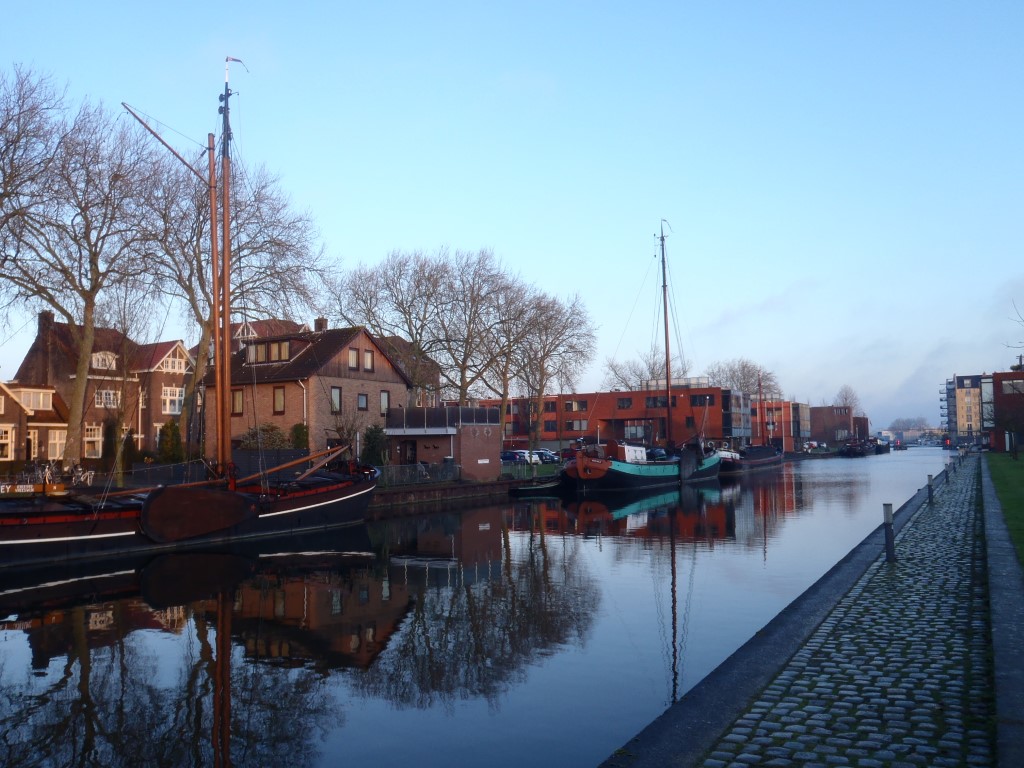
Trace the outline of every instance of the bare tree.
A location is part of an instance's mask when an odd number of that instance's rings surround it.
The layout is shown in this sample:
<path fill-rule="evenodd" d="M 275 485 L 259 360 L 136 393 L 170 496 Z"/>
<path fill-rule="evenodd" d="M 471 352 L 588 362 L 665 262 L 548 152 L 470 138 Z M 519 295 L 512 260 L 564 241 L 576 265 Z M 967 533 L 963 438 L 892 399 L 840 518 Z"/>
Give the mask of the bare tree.
<path fill-rule="evenodd" d="M 290 320 L 301 316 L 321 302 L 320 287 L 326 283 L 327 271 L 323 248 L 318 242 L 319 234 L 309 215 L 292 211 L 276 179 L 260 168 L 250 176 L 240 162 L 233 165 L 231 225 L 232 237 L 232 305 L 248 319 L 279 317 Z M 182 434 L 188 434 L 188 419 L 196 387 L 206 374 L 213 331 L 209 188 L 179 161 L 164 153 L 159 163 L 159 191 L 150 200 L 148 237 L 152 259 L 151 268 L 154 281 L 168 301 L 180 307 L 187 320 L 198 330 L 199 340 L 195 371 L 185 398 L 182 417 Z"/>
<path fill-rule="evenodd" d="M 46 305 L 66 321 L 77 349 L 77 368 L 69 398 L 69 420 L 64 459 L 65 466 L 80 460 L 85 396 L 96 328 L 96 314 L 99 300 L 107 289 L 135 280 L 147 272 L 142 231 L 139 224 L 153 174 L 153 159 L 140 131 L 124 123 L 117 124 L 101 106 L 84 104 L 67 126 L 61 122 L 56 130 L 61 134 L 52 158 L 34 191 L 41 199 L 31 211 L 19 218 L 11 239 L 12 250 L 6 247 L 0 257 L 0 274 L 8 283 L 7 288 L 16 303 Z"/>
<path fill-rule="evenodd" d="M 652 381 L 664 381 L 666 377 L 665 352 L 653 344 L 650 349 L 635 359 L 621 363 L 612 358 L 606 359 L 606 371 L 601 388 L 608 390 L 637 390 L 648 388 Z M 673 379 L 686 377 L 689 371 L 689 362 L 681 356 L 672 356 L 672 369 Z"/>
<path fill-rule="evenodd" d="M 532 400 L 530 429 L 531 443 L 535 445 L 539 437 L 540 419 L 543 413 L 543 397 L 553 389 L 572 390 L 577 379 L 592 358 L 596 340 L 594 328 L 579 296 L 574 296 L 567 302 L 546 295 L 536 301 L 531 314 L 530 332 L 519 347 L 518 380 L 528 400 Z"/>
<path fill-rule="evenodd" d="M 766 399 L 778 399 L 781 395 L 781 388 L 774 373 L 756 363 L 745 358 L 737 358 L 732 360 L 716 362 L 709 367 L 706 374 L 712 386 L 726 388 L 743 392 L 747 394 L 756 396 L 760 391 Z"/>
<path fill-rule="evenodd" d="M 55 148 L 59 141 L 64 107 L 62 95 L 56 92 L 48 79 L 16 65 L 11 76 L 0 72 L 0 257 L 3 261 L 5 272 L 8 267 L 7 260 L 17 248 L 17 238 L 24 229 L 28 216 L 43 203 L 47 174 L 54 157 Z M 6 307 L 25 299 L 23 292 L 13 284 L 0 282 L 0 298 Z M 6 324 L 10 316 L 5 312 L 3 316 Z"/>
<path fill-rule="evenodd" d="M 530 335 L 532 310 L 541 298 L 537 290 L 519 279 L 504 274 L 501 284 L 495 292 L 494 320 L 488 345 L 488 357 L 492 362 L 481 379 L 485 387 L 493 394 L 501 398 L 500 413 L 504 414 L 507 408 L 513 382 L 523 374 L 523 366 L 528 363 L 517 353 L 520 347 Z"/>
<path fill-rule="evenodd" d="M 446 249 L 441 249 L 432 257 L 420 251 L 409 253 L 393 251 L 376 267 L 361 266 L 328 283 L 334 301 L 335 313 L 345 325 L 364 326 L 375 336 L 384 341 L 395 336 L 408 342 L 408 353 L 397 360 L 416 388 L 433 389 L 436 369 L 427 359 L 433 360 L 440 351 L 437 333 L 437 308 L 442 302 L 442 272 L 449 268 Z"/>
<path fill-rule="evenodd" d="M 853 388 L 849 385 L 844 384 L 839 390 L 834 398 L 832 405 L 842 407 L 848 407 L 853 415 L 862 415 L 860 400 L 859 397 Z"/>

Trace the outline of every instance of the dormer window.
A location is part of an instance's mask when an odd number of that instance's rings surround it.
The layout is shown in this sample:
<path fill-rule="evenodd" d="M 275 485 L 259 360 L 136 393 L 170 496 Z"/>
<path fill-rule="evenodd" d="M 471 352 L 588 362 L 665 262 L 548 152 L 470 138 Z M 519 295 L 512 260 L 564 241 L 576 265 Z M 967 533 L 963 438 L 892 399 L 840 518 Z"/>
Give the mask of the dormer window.
<path fill-rule="evenodd" d="M 246 360 L 250 363 L 278 362 L 290 359 L 290 342 L 286 340 L 284 341 L 260 342 L 246 346 Z"/>
<path fill-rule="evenodd" d="M 92 368 L 99 370 L 116 370 L 116 356 L 111 352 L 107 351 L 93 352 L 91 359 Z"/>

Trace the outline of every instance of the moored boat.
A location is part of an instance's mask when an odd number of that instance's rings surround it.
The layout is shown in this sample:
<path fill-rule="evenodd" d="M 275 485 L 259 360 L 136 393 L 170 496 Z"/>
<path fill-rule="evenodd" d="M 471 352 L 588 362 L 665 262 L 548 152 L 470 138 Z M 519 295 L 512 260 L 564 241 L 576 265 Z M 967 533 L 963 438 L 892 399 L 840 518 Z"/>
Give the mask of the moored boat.
<path fill-rule="evenodd" d="M 781 466 L 783 459 L 783 454 L 770 446 L 759 446 L 751 445 L 739 450 L 723 448 L 718 449 L 721 459 L 720 475 L 724 477 L 734 476 L 753 471 L 773 468 Z"/>
<path fill-rule="evenodd" d="M 51 484 L 0 484 L 0 569 L 56 561 L 81 560 L 203 546 L 218 542 L 282 536 L 363 522 L 380 473 L 375 467 L 340 457 L 347 447 L 336 447 L 238 480 L 234 475 L 230 429 L 231 398 L 230 357 L 231 344 L 229 202 L 230 158 L 229 89 L 226 75 L 224 93 L 220 98 L 224 127 L 221 159 L 223 243 L 217 242 L 217 185 L 213 134 L 208 135 L 209 176 L 187 166 L 208 184 L 211 208 L 211 265 L 213 290 L 216 397 L 210 397 L 217 421 L 216 466 L 222 469 L 218 475 L 198 482 L 95 494 Z"/>
<path fill-rule="evenodd" d="M 575 458 L 566 462 L 561 471 L 562 482 L 567 490 L 580 493 L 662 488 L 713 481 L 718 477 L 721 459 L 716 451 L 705 452 L 702 445 L 687 446 L 676 456 L 671 456 L 664 460 L 647 461 L 645 448 L 608 441 L 602 456 L 590 451 L 577 451 Z"/>

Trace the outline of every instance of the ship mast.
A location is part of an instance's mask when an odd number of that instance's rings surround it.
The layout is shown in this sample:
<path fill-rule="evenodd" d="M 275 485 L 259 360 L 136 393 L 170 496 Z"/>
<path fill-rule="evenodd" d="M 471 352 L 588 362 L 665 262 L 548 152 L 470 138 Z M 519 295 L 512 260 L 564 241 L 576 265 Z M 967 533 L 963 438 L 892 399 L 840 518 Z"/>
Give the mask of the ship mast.
<path fill-rule="evenodd" d="M 666 427 L 665 432 L 667 449 L 672 449 L 671 385 L 671 359 L 670 348 L 667 276 L 665 249 L 664 220 L 662 218 L 659 238 L 660 244 L 664 318 L 666 392 Z"/>
<path fill-rule="evenodd" d="M 224 91 L 220 98 L 222 105 L 219 109 L 222 119 L 221 171 L 222 180 L 221 211 L 221 225 L 222 229 L 218 279 L 217 253 L 211 253 L 214 296 L 214 350 L 217 397 L 217 461 L 222 471 L 226 471 L 231 458 L 231 386 L 230 363 L 231 359 L 230 302 L 231 293 L 230 276 L 231 243 L 230 238 L 230 180 L 231 176 L 230 151 L 231 132 L 229 118 L 229 99 L 232 93 L 229 86 L 229 64 L 233 61 L 242 62 L 238 59 L 227 57 L 225 63 L 225 76 Z M 216 229 L 216 219 L 210 225 Z"/>

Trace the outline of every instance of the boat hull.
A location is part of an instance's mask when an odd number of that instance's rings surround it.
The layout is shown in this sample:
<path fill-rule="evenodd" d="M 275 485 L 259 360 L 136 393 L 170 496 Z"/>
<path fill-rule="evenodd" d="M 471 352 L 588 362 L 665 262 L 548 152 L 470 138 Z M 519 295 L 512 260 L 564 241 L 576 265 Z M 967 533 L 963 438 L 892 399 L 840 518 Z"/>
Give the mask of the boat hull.
<path fill-rule="evenodd" d="M 724 477 L 736 476 L 755 471 L 774 468 L 781 466 L 783 459 L 782 454 L 767 446 L 752 446 L 742 451 L 733 451 L 723 452 L 720 475 Z"/>
<path fill-rule="evenodd" d="M 613 459 L 590 456 L 581 452 L 564 466 L 561 474 L 563 485 L 568 489 L 580 493 L 666 488 L 717 480 L 721 460 L 717 454 L 698 458 L 694 454 L 684 453 L 680 460 L 647 462 L 626 462 Z"/>
<path fill-rule="evenodd" d="M 216 504 L 218 498 L 206 489 L 171 487 L 156 489 L 153 493 L 100 500 L 78 495 L 60 499 L 41 497 L 0 503 L 0 570 L 52 563 L 123 557 L 177 551 L 236 541 L 291 536 L 364 521 L 377 481 L 377 474 L 344 479 L 316 476 L 270 495 L 257 489 L 219 492 L 231 495 L 231 507 L 240 506 L 252 512 L 239 518 L 236 511 L 224 512 L 207 505 Z M 187 522 L 177 527 L 169 521 L 176 515 Z"/>

